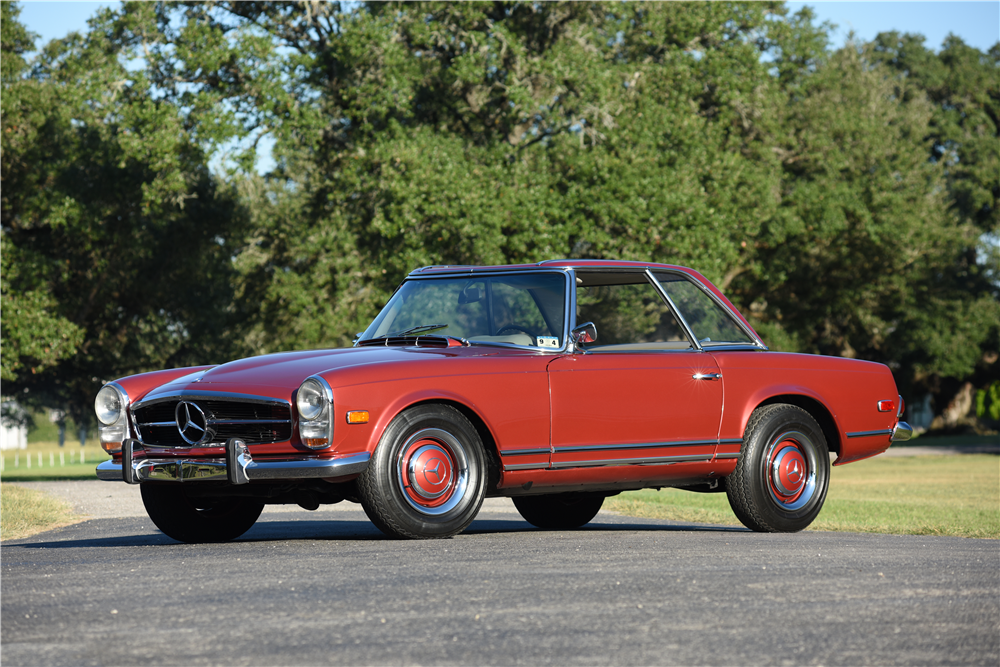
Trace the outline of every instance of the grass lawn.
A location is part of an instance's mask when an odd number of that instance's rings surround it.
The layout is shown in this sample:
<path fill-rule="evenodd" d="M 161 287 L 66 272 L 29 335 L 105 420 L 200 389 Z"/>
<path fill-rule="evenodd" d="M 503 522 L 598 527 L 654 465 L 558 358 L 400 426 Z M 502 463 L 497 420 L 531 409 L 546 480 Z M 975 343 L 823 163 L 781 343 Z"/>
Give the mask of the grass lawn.
<path fill-rule="evenodd" d="M 57 442 L 29 443 L 26 450 L 9 450 L 2 452 L 2 466 L 0 466 L 0 479 L 7 481 L 43 481 L 77 479 L 96 479 L 95 469 L 98 464 L 110 458 L 96 443 L 89 442 L 85 447 L 80 447 L 78 443 L 68 443 L 60 449 Z"/>
<path fill-rule="evenodd" d="M 1000 457 L 993 455 L 963 455 L 949 456 L 879 457 L 833 468 L 829 492 L 823 509 L 809 530 L 1000 538 Z M 626 515 L 703 523 L 740 525 L 730 507 L 725 493 L 706 494 L 670 489 L 627 492 L 607 500 L 603 507 Z"/>
<path fill-rule="evenodd" d="M 7 484 L 0 484 L 0 540 L 4 541 L 28 536 L 41 531 L 75 523 L 82 520 L 74 515 L 70 507 L 62 501 L 35 490 Z"/>

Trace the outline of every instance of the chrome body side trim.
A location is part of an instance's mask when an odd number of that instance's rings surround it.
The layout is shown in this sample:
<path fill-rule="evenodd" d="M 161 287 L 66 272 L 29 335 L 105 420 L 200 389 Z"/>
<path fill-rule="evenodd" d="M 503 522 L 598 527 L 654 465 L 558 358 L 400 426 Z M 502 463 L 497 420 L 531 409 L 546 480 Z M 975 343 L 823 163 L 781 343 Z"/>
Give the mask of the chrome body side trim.
<path fill-rule="evenodd" d="M 718 460 L 737 459 L 741 458 L 742 454 L 740 453 L 725 453 L 716 455 L 715 459 Z"/>
<path fill-rule="evenodd" d="M 367 452 L 345 457 L 330 459 L 309 458 L 257 461 L 251 460 L 248 452 L 241 452 L 243 469 L 247 482 L 307 478 L 331 478 L 348 476 L 362 472 L 367 468 L 370 456 Z M 176 482 L 209 481 L 227 481 L 229 477 L 227 460 L 223 458 L 207 458 L 203 459 L 135 459 L 132 464 L 134 479 L 139 482 L 154 481 Z M 96 469 L 98 479 L 108 481 L 121 481 L 123 477 L 123 465 L 109 460 L 100 464 Z"/>
<path fill-rule="evenodd" d="M 583 460 L 559 462 L 552 463 L 551 468 L 556 469 L 584 467 L 600 467 L 634 465 L 659 465 L 686 462 L 710 462 L 713 457 L 702 455 L 678 455 L 671 456 L 625 459 Z"/>
<path fill-rule="evenodd" d="M 541 470 L 544 469 L 548 469 L 549 465 L 547 461 L 542 463 L 502 465 L 505 472 L 510 471 L 516 471 L 537 469 Z"/>
<path fill-rule="evenodd" d="M 715 440 L 703 440 L 699 441 L 663 442 L 641 443 L 627 443 L 611 445 L 577 445 L 558 447 L 553 448 L 553 454 L 576 452 L 595 451 L 608 451 L 634 449 L 645 449 L 679 447 L 716 446 L 719 442 Z"/>
<path fill-rule="evenodd" d="M 912 428 L 907 422 L 899 421 L 892 430 L 891 441 L 895 442 L 911 440 L 913 432 Z"/>
<path fill-rule="evenodd" d="M 859 438 L 863 437 L 886 436 L 892 435 L 893 431 L 892 429 L 887 429 L 885 430 L 880 430 L 848 433 L 846 433 L 846 438 Z"/>
<path fill-rule="evenodd" d="M 547 446 L 546 448 L 515 450 L 505 450 L 499 452 L 501 457 L 503 457 L 549 454 L 552 451 Z"/>

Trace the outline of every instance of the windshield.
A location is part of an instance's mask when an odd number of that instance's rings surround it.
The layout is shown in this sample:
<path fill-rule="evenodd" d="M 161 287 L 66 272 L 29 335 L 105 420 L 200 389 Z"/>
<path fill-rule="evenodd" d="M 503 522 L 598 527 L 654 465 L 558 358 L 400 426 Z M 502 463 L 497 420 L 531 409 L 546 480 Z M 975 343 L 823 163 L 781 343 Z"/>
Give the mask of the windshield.
<path fill-rule="evenodd" d="M 565 274 L 549 272 L 496 276 L 483 276 L 408 280 L 397 291 L 359 340 L 395 335 L 433 334 L 465 338 L 471 342 L 498 343 L 557 349 L 563 346 L 566 279 Z"/>

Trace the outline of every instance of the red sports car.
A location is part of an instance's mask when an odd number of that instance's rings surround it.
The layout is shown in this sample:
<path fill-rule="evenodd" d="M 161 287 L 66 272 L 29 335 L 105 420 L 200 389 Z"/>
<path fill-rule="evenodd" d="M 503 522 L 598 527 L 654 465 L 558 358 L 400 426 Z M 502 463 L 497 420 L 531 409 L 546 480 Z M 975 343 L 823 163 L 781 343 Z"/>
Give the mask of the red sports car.
<path fill-rule="evenodd" d="M 168 536 L 186 542 L 231 540 L 252 527 L 266 503 L 297 504 L 306 509 L 346 500 L 360 503 L 374 525 L 393 538 L 451 537 L 472 523 L 485 496 L 509 496 L 525 520 L 544 529 L 573 529 L 593 519 L 606 497 L 631 489 L 669 487 L 726 494 L 738 519 L 755 531 L 799 531 L 819 514 L 828 489 L 831 452 L 839 465 L 875 455 L 911 435 L 890 369 L 878 363 L 771 351 L 726 297 L 698 272 L 683 267 L 632 262 L 560 260 L 513 266 L 429 266 L 411 272 L 352 348 L 278 353 L 210 366 L 159 371 L 122 378 L 103 387 L 95 400 L 102 445 L 114 457 L 97 468 L 99 478 L 138 484 L 148 516 Z"/>

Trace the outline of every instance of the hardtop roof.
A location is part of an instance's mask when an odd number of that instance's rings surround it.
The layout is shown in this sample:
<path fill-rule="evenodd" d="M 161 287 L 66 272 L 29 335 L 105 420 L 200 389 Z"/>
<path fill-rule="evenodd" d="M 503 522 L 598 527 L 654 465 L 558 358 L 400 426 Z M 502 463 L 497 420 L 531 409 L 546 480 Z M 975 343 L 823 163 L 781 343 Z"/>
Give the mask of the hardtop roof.
<path fill-rule="evenodd" d="M 536 270 L 540 268 L 612 268 L 663 269 L 679 271 L 687 273 L 697 273 L 686 267 L 650 262 L 642 262 L 621 260 L 569 259 L 553 259 L 529 264 L 499 265 L 492 266 L 484 265 L 431 265 L 419 268 L 411 272 L 410 275 L 425 275 L 431 273 L 443 273 L 466 272 L 470 273 L 504 271 L 523 271 Z"/>

